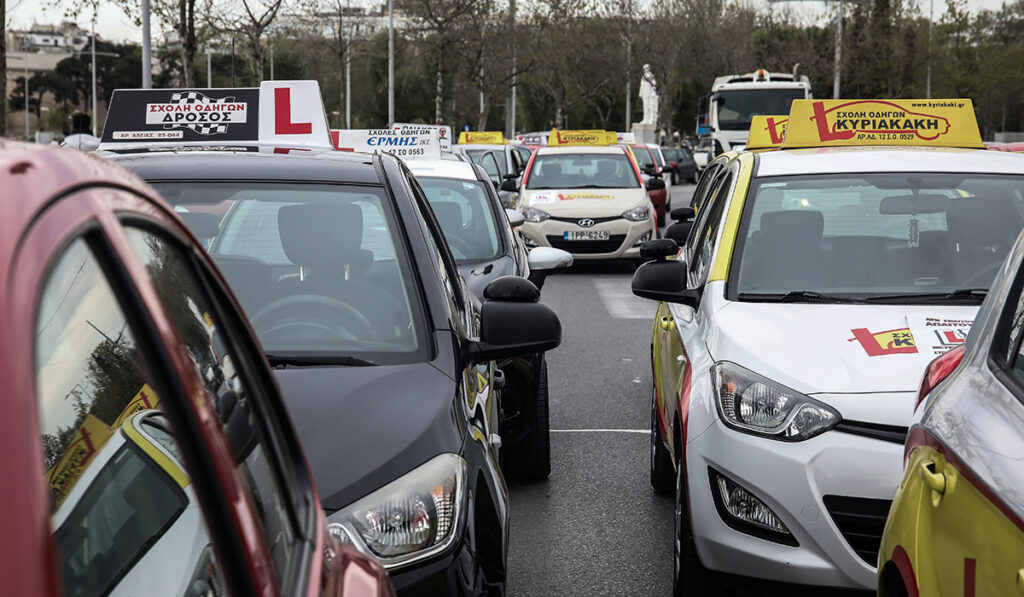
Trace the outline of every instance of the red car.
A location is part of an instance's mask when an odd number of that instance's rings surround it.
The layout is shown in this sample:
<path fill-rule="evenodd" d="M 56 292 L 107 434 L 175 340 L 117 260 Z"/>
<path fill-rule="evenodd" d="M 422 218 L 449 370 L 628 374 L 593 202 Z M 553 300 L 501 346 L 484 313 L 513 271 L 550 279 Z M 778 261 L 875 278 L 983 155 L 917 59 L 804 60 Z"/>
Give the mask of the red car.
<path fill-rule="evenodd" d="M 5 540 L 0 565 L 6 595 L 134 595 L 389 596 L 395 593 L 381 566 L 329 536 L 307 464 L 270 371 L 235 300 L 196 239 L 149 187 L 121 168 L 73 150 L 7 143 L 0 145 L 0 179 L 5 190 L 0 223 L 0 376 L 6 385 L 0 428 L 0 474 L 7 489 L 0 500 L 0 524 Z"/>
<path fill-rule="evenodd" d="M 629 145 L 644 178 L 645 183 L 652 177 L 660 177 L 661 173 L 652 150 L 644 144 L 635 143 Z M 649 190 L 648 194 L 655 209 L 657 216 L 657 222 L 658 226 L 662 226 L 665 221 L 665 214 L 668 197 L 668 192 L 667 187 L 655 190 Z"/>

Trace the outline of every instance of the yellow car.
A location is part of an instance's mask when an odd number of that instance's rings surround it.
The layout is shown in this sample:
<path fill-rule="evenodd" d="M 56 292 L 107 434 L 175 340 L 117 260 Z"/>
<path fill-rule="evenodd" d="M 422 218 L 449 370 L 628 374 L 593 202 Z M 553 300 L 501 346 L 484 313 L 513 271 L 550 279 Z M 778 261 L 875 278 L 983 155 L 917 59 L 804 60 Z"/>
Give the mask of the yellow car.
<path fill-rule="evenodd" d="M 1021 322 L 1024 318 L 1024 244 L 1019 238 L 991 289 L 965 342 L 934 360 L 926 369 L 905 449 L 905 472 L 888 516 L 879 553 L 878 595 L 886 597 L 945 596 L 1007 596 L 1024 594 L 1024 401 L 1024 356 L 1021 345 Z"/>

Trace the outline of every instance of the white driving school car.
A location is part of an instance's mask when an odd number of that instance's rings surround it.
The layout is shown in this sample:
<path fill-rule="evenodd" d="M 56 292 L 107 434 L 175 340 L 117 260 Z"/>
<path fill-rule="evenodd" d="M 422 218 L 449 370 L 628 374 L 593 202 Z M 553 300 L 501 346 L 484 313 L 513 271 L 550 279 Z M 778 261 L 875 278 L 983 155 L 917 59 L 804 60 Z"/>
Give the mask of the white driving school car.
<path fill-rule="evenodd" d="M 645 243 L 643 251 L 652 261 L 638 268 L 632 283 L 636 295 L 661 301 L 653 326 L 652 485 L 659 491 L 676 492 L 675 594 L 706 595 L 721 573 L 812 585 L 874 589 L 880 539 L 890 504 L 902 476 L 903 446 L 923 371 L 933 357 L 963 343 L 989 285 L 1024 224 L 1024 159 L 983 149 L 969 100 L 841 101 L 794 101 L 782 150 L 740 153 L 701 184 L 696 221 L 681 252 L 670 238 Z"/>
<path fill-rule="evenodd" d="M 639 248 L 642 243 L 657 236 L 655 212 L 646 189 L 664 188 L 664 180 L 652 179 L 645 188 L 638 168 L 626 149 L 616 146 L 615 134 L 602 131 L 552 131 L 547 146 L 537 150 L 527 166 L 519 193 L 518 207 L 527 221 L 521 228 L 524 240 L 529 246 L 550 246 L 568 251 L 577 259 L 637 259 L 640 255 Z M 506 181 L 502 188 L 510 191 L 512 181 Z"/>

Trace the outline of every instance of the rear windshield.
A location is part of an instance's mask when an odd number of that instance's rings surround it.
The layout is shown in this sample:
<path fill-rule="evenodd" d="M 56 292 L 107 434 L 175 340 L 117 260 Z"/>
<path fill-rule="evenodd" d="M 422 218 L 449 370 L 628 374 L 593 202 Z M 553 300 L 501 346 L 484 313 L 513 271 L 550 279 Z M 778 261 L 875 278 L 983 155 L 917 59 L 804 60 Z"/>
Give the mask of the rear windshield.
<path fill-rule="evenodd" d="M 739 234 L 741 242 L 729 286 L 742 298 L 747 295 L 809 291 L 849 297 L 875 297 L 952 293 L 958 290 L 987 289 L 1024 225 L 1024 177 L 915 173 L 840 176 L 793 176 L 756 179 L 747 200 Z"/>
<path fill-rule="evenodd" d="M 497 259 L 500 247 L 496 222 L 487 191 L 481 182 L 435 177 L 416 177 L 420 184 L 443 231 L 454 257 L 459 264 Z"/>
<path fill-rule="evenodd" d="M 396 235 L 400 233 L 390 201 L 383 188 L 316 184 L 303 185 L 256 182 L 157 182 L 153 185 L 201 239 L 244 308 L 268 356 L 336 359 L 350 356 L 376 364 L 419 362 L 427 356 L 422 311 L 410 286 L 416 275 Z"/>
<path fill-rule="evenodd" d="M 533 190 L 546 189 L 598 188 L 638 188 L 640 183 L 630 161 L 624 153 L 559 153 L 536 156 L 525 188 Z"/>

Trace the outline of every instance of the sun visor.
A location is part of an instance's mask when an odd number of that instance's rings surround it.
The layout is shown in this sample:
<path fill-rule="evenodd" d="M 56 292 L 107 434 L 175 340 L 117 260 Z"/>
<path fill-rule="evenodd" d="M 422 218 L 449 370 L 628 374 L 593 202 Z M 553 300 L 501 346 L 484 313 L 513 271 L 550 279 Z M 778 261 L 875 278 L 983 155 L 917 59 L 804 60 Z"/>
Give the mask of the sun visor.
<path fill-rule="evenodd" d="M 430 126 L 405 125 L 386 129 L 332 129 L 330 133 L 334 148 L 338 150 L 366 153 L 388 152 L 404 160 L 441 160 L 441 152 L 438 127 Z"/>
<path fill-rule="evenodd" d="M 118 89 L 113 92 L 99 149 L 112 151 L 184 148 L 256 148 L 260 151 L 274 151 L 278 149 L 331 150 L 332 146 L 318 83 L 314 81 L 265 81 L 257 88 L 165 89 Z"/>
<path fill-rule="evenodd" d="M 983 148 L 972 101 L 968 99 L 937 99 L 875 100 L 793 100 L 782 148 L 860 146 L 915 146 L 969 148 Z"/>
<path fill-rule="evenodd" d="M 745 149 L 750 150 L 775 149 L 781 146 L 785 138 L 788 117 L 780 115 L 767 116 L 763 115 L 756 115 L 752 118 Z"/>

